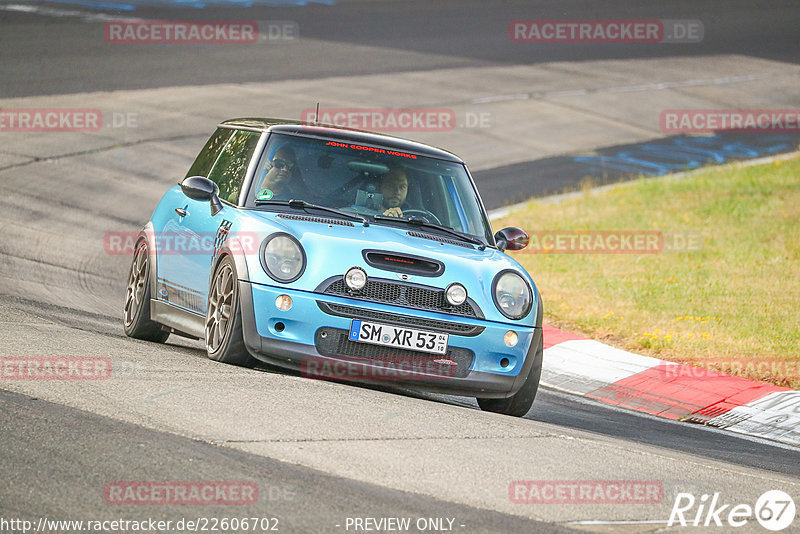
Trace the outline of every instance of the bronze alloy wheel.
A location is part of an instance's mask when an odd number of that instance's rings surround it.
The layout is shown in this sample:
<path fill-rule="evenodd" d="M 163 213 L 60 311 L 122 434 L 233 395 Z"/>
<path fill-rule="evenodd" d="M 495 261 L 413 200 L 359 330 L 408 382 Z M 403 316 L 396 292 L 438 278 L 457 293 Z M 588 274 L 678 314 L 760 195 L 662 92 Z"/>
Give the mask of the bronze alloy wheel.
<path fill-rule="evenodd" d="M 224 257 L 220 261 L 209 288 L 208 305 L 204 330 L 207 354 L 210 359 L 224 363 L 248 367 L 253 367 L 257 362 L 248 352 L 244 342 L 240 304 L 239 299 L 239 281 L 234 261 L 229 257 Z"/>
<path fill-rule="evenodd" d="M 130 271 L 126 292 L 124 310 L 124 323 L 127 328 L 133 323 L 141 308 L 146 288 L 148 271 L 148 256 L 147 247 L 145 242 L 140 242 L 135 251 Z"/>
<path fill-rule="evenodd" d="M 226 335 L 228 334 L 235 290 L 235 280 L 231 266 L 225 262 L 220 268 L 214 278 L 209 296 L 208 308 L 205 325 L 205 337 L 207 350 L 210 354 L 216 352 L 225 340 Z"/>
<path fill-rule="evenodd" d="M 133 255 L 124 302 L 123 324 L 126 335 L 134 338 L 162 343 L 170 336 L 170 331 L 150 318 L 150 303 L 151 299 L 150 290 L 151 265 L 147 242 L 143 238 L 137 244 Z"/>

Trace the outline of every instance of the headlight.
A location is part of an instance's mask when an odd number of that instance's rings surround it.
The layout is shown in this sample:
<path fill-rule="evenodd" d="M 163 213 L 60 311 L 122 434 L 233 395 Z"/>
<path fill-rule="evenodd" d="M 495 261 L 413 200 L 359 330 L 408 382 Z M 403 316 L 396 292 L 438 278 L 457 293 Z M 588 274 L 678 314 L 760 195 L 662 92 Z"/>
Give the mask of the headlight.
<path fill-rule="evenodd" d="M 459 306 L 465 302 L 467 297 L 467 289 L 461 284 L 456 282 L 449 285 L 446 289 L 445 293 L 446 299 L 449 304 L 453 306 Z"/>
<path fill-rule="evenodd" d="M 526 316 L 530 311 L 532 304 L 532 292 L 527 282 L 518 274 L 512 271 L 504 271 L 496 276 L 493 285 L 493 295 L 495 304 L 500 312 L 505 316 L 511 319 L 517 320 Z"/>
<path fill-rule="evenodd" d="M 285 283 L 291 282 L 299 278 L 305 267 L 305 255 L 301 245 L 296 239 L 287 234 L 274 234 L 266 239 L 262 245 L 262 265 L 269 276 L 277 281 Z"/>

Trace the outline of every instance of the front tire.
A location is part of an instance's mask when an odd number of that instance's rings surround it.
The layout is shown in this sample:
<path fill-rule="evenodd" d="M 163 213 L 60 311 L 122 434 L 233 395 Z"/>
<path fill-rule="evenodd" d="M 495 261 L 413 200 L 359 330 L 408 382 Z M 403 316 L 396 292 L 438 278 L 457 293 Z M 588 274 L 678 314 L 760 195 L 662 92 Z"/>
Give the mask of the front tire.
<path fill-rule="evenodd" d="M 539 343 L 534 358 L 533 364 L 523 385 L 517 393 L 507 398 L 477 398 L 477 402 L 482 410 L 516 417 L 521 417 L 527 414 L 533 403 L 538 390 L 542 368 L 543 344 L 543 338 L 539 335 Z"/>
<path fill-rule="evenodd" d="M 126 291 L 123 322 L 125 334 L 130 337 L 160 343 L 164 343 L 170 335 L 169 331 L 164 330 L 160 324 L 150 320 L 150 302 L 151 298 L 150 285 L 151 272 L 147 242 L 143 238 L 137 244 L 133 257 Z"/>
<path fill-rule="evenodd" d="M 249 354 L 244 343 L 238 285 L 234 262 L 227 256 L 220 261 L 211 283 L 205 325 L 205 339 L 207 354 L 210 359 L 221 362 L 246 367 L 253 367 L 257 361 Z"/>

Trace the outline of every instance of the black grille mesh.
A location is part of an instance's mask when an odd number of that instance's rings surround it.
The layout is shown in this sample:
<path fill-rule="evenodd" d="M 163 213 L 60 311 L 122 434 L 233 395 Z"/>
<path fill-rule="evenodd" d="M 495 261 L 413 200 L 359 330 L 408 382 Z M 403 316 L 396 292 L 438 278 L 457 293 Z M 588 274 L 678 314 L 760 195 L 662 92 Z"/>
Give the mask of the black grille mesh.
<path fill-rule="evenodd" d="M 483 331 L 485 327 L 436 320 L 381 312 L 332 303 L 317 302 L 320 309 L 326 313 L 339 316 L 355 319 L 371 320 L 382 323 L 421 328 L 423 329 L 465 336 L 477 336 Z"/>
<path fill-rule="evenodd" d="M 470 317 L 483 317 L 479 310 L 468 300 L 460 306 L 453 307 L 446 303 L 444 296 L 444 290 L 436 288 L 430 288 L 401 283 L 370 279 L 362 290 L 358 292 L 351 292 L 341 278 L 337 278 L 321 291 L 326 294 L 417 309 L 425 310 Z"/>
<path fill-rule="evenodd" d="M 376 366 L 393 366 L 398 367 L 407 363 L 415 367 L 424 364 L 426 369 L 434 369 L 432 374 L 443 377 L 463 378 L 467 376 L 474 358 L 474 353 L 468 349 L 456 347 L 448 347 L 446 354 L 442 355 L 350 341 L 348 337 L 349 331 L 325 327 L 317 331 L 315 337 L 315 345 L 318 352 L 324 356 L 353 360 Z M 438 363 L 434 360 L 448 360 L 454 363 Z"/>

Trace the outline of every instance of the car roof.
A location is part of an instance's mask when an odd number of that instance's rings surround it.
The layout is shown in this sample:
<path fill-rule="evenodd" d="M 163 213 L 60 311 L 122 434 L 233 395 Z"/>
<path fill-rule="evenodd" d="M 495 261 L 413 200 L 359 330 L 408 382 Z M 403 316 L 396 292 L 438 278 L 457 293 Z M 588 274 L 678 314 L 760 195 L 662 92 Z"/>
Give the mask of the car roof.
<path fill-rule="evenodd" d="M 462 159 L 450 152 L 425 144 L 396 137 L 372 132 L 341 127 L 293 120 L 270 118 L 238 118 L 224 121 L 218 126 L 250 130 L 319 137 L 351 143 L 360 143 L 388 148 L 446 160 L 454 162 L 463 163 Z"/>

